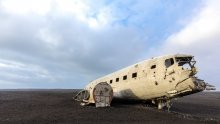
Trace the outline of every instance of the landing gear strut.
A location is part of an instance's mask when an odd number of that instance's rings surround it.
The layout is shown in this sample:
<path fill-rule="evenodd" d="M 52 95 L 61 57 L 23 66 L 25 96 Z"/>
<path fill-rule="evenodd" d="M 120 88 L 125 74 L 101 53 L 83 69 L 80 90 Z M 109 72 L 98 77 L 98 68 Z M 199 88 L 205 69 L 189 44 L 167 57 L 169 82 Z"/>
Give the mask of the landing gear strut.
<path fill-rule="evenodd" d="M 168 112 L 169 112 L 171 105 L 170 104 L 170 100 L 159 100 L 158 103 L 158 109 L 160 110 L 164 108 L 166 105 Z"/>

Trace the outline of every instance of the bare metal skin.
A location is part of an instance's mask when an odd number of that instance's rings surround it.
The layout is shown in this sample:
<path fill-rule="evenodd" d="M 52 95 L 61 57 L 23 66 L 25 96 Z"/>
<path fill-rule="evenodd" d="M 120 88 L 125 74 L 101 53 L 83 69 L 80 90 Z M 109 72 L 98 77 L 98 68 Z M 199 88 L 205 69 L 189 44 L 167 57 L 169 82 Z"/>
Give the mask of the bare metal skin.
<path fill-rule="evenodd" d="M 192 55 L 179 54 L 171 55 L 162 56 L 143 61 L 130 66 L 95 80 L 90 82 L 83 91 L 73 98 L 78 101 L 81 101 L 82 105 L 98 102 L 94 99 L 99 99 L 99 97 L 95 98 L 94 89 L 99 83 L 104 82 L 111 87 L 105 91 L 109 91 L 113 90 L 113 98 L 123 99 L 138 100 L 142 100 L 151 101 L 158 106 L 158 109 L 162 109 L 165 106 L 170 107 L 170 100 L 177 97 L 180 97 L 203 91 L 204 90 L 215 90 L 214 86 L 207 84 L 203 80 L 199 79 L 195 76 L 197 72 L 197 68 L 195 66 L 196 61 Z M 105 103 L 109 105 L 111 103 Z M 104 101 L 107 102 L 112 102 L 110 101 Z"/>

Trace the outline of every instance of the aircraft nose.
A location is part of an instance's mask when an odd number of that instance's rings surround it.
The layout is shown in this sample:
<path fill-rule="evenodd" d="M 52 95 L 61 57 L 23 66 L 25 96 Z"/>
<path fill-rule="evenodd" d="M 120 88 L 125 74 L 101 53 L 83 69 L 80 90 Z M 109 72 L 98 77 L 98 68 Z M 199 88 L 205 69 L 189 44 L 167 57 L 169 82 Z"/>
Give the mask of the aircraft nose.
<path fill-rule="evenodd" d="M 198 79 L 194 79 L 194 83 L 195 83 L 197 91 L 198 90 L 215 90 L 215 86 L 211 85 L 207 83 L 203 80 L 196 78 Z"/>
<path fill-rule="evenodd" d="M 206 82 L 206 86 L 205 90 L 216 90 L 215 86 L 211 85 L 207 83 Z"/>
<path fill-rule="evenodd" d="M 206 85 L 205 84 L 204 80 L 199 79 L 195 79 L 194 82 L 196 86 L 196 89 L 199 90 L 205 90 Z"/>

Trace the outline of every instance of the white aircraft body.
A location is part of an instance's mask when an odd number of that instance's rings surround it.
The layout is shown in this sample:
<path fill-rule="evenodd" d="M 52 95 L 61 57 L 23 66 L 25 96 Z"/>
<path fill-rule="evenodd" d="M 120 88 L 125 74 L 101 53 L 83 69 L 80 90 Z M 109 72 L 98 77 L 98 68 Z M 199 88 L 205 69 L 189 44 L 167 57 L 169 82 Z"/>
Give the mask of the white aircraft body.
<path fill-rule="evenodd" d="M 92 81 L 87 85 L 85 89 L 78 93 L 74 98 L 75 100 L 80 101 L 82 105 L 87 105 L 95 102 L 96 107 L 103 107 L 110 106 L 112 99 L 120 99 L 137 100 L 150 101 L 154 104 L 158 106 L 158 109 L 161 109 L 166 106 L 169 108 L 171 99 L 200 92 L 204 90 L 215 90 L 214 86 L 210 85 L 202 80 L 195 76 L 197 72 L 197 68 L 195 66 L 196 61 L 192 55 L 178 54 L 173 55 L 169 55 L 157 57 L 137 63 L 113 73 Z"/>

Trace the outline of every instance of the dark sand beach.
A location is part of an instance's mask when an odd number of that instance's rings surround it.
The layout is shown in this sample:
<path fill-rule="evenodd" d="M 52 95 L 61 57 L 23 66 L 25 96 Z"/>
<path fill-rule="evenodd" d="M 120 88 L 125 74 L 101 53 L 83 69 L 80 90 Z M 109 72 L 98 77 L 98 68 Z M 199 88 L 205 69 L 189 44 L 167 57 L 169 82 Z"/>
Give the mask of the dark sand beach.
<path fill-rule="evenodd" d="M 203 92 L 183 97 L 173 101 L 172 107 L 170 113 L 166 110 L 157 110 L 156 107 L 140 102 L 113 102 L 111 107 L 105 108 L 96 108 L 92 105 L 88 106 L 80 106 L 78 102 L 73 101 L 72 97 L 75 90 L 0 90 L 0 124 L 71 124 L 75 123 L 82 124 L 98 124 L 96 123 L 105 124 L 131 124 L 135 123 L 142 124 L 184 124 L 188 123 L 199 124 L 220 124 L 220 92 Z"/>

